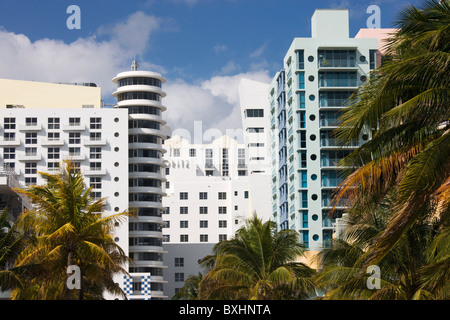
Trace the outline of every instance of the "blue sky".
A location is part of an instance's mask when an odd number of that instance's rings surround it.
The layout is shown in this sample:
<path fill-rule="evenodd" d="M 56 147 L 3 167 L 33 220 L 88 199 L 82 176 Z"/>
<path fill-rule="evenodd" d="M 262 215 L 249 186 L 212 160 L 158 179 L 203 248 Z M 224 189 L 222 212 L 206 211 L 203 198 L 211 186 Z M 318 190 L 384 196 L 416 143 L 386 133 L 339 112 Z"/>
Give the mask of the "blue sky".
<path fill-rule="evenodd" d="M 0 77 L 17 79 L 56 82 L 95 82 L 101 87 L 105 101 L 111 102 L 111 93 L 114 89 L 111 79 L 118 72 L 128 70 L 133 56 L 137 56 L 143 68 L 161 72 L 166 78 L 168 118 L 176 126 L 189 126 L 193 120 L 204 120 L 207 126 L 239 126 L 236 89 L 240 77 L 246 77 L 266 82 L 281 68 L 282 59 L 294 37 L 310 37 L 310 19 L 315 9 L 348 9 L 350 18 L 350 37 L 354 36 L 360 28 L 366 27 L 367 7 L 374 4 L 381 8 L 381 28 L 391 28 L 399 10 L 409 3 L 419 5 L 422 1 L 374 0 L 353 1 L 349 0 L 318 0 L 314 1 L 288 0 L 102 0 L 89 1 L 45 0 L 36 1 L 14 0 L 3 0 L 0 15 Z M 67 15 L 66 10 L 73 3 L 81 8 L 81 30 L 69 30 L 66 26 Z M 196 112 L 192 117 L 180 117 L 178 112 L 190 104 Z"/>

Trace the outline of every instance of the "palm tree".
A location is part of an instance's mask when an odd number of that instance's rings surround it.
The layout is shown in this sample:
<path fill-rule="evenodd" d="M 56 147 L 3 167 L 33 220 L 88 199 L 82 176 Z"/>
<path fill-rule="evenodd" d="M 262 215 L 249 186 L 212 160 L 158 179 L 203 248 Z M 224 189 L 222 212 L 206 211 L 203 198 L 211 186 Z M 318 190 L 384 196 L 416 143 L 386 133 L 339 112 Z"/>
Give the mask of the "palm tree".
<path fill-rule="evenodd" d="M 378 263 L 380 274 L 380 288 L 373 288 L 367 285 L 368 280 L 373 276 L 365 267 L 366 249 L 371 246 L 379 234 L 383 232 L 390 219 L 390 211 L 395 203 L 395 196 L 391 194 L 383 201 L 382 205 L 373 210 L 371 215 L 348 214 L 346 221 L 346 228 L 342 237 L 332 240 L 333 246 L 323 250 L 316 256 L 323 269 L 317 274 L 317 285 L 326 291 L 322 299 L 359 299 L 382 300 L 441 299 L 449 299 L 449 264 L 441 254 L 446 251 L 435 247 L 447 245 L 449 240 L 448 234 L 444 237 L 438 232 L 443 222 L 436 220 L 428 220 L 415 223 L 385 256 Z M 446 236 L 446 243 L 442 242 Z M 437 267 L 440 271 L 436 272 Z"/>
<path fill-rule="evenodd" d="M 398 193 L 385 229 L 370 246 L 367 252 L 366 266 L 376 264 L 389 252 L 416 223 L 432 217 L 444 219 L 450 209 L 449 203 L 450 183 L 450 76 L 450 6 L 449 1 L 428 0 L 420 10 L 411 5 L 400 13 L 396 24 L 397 30 L 388 43 L 386 61 L 376 69 L 367 85 L 360 87 L 352 96 L 341 118 L 342 122 L 337 131 L 338 138 L 345 144 L 359 138 L 362 133 L 370 132 L 373 138 L 341 161 L 341 165 L 349 169 L 334 198 L 336 204 L 342 198 L 349 198 L 351 207 L 355 208 L 367 205 L 377 208 L 385 197 L 394 190 Z M 426 210 L 430 205 L 433 210 Z M 363 210 L 366 214 L 374 213 Z"/>
<path fill-rule="evenodd" d="M 202 273 L 199 272 L 197 275 L 189 275 L 184 284 L 179 290 L 172 298 L 172 299 L 177 300 L 198 300 L 199 298 L 199 287 L 203 277 Z"/>
<path fill-rule="evenodd" d="M 65 165 L 60 172 L 54 175 L 47 173 L 40 173 L 47 181 L 46 185 L 29 187 L 25 190 L 15 190 L 30 198 L 34 206 L 33 210 L 22 213 L 19 218 L 17 224 L 25 232 L 29 232 L 31 236 L 16 261 L 15 266 L 19 267 L 37 264 L 46 271 L 42 273 L 37 277 L 28 277 L 26 287 L 16 289 L 13 293 L 13 299 L 74 299 L 77 293 L 79 299 L 100 299 L 105 290 L 117 294 L 124 295 L 119 286 L 112 281 L 112 276 L 117 273 L 126 273 L 122 266 L 128 259 L 121 248 L 115 243 L 112 235 L 115 223 L 122 221 L 128 216 L 126 212 L 107 216 L 102 215 L 105 205 L 105 198 L 96 200 L 90 197 L 91 188 L 86 188 L 82 174 L 70 161 L 64 161 Z M 74 265 L 81 269 L 80 290 L 70 290 L 66 284 L 70 276 L 67 272 L 67 268 Z"/>
<path fill-rule="evenodd" d="M 199 295 L 201 299 L 291 299 L 308 298 L 315 294 L 315 288 L 312 277 L 316 271 L 303 264 L 295 261 L 306 252 L 304 248 L 299 242 L 297 232 L 293 230 L 284 230 L 277 232 L 275 225 L 271 220 L 264 223 L 255 216 L 247 221 L 246 225 L 238 230 L 233 238 L 216 244 L 211 255 L 204 258 L 202 264 L 206 266 L 209 270 L 200 283 Z"/>

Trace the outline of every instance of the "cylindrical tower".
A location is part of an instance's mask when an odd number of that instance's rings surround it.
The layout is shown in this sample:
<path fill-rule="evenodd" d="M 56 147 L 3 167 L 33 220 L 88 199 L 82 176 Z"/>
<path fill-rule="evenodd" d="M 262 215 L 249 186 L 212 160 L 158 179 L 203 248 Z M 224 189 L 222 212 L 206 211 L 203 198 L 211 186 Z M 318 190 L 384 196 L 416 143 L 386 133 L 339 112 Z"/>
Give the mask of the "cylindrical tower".
<path fill-rule="evenodd" d="M 129 208 L 136 211 L 136 218 L 129 218 L 129 247 L 130 257 L 135 261 L 129 268 L 129 273 L 151 273 L 151 293 L 152 299 L 165 298 L 163 294 L 163 269 L 167 267 L 163 266 L 162 228 L 163 224 L 162 215 L 163 208 L 162 203 L 163 192 L 162 184 L 165 180 L 163 156 L 164 150 L 162 146 L 163 141 L 166 137 L 161 127 L 166 124 L 161 115 L 166 109 L 161 102 L 162 98 L 166 95 L 162 90 L 162 84 L 166 81 L 159 73 L 138 70 L 137 62 L 133 61 L 130 71 L 120 73 L 112 80 L 118 86 L 113 95 L 117 100 L 116 108 L 127 108 L 129 115 Z"/>

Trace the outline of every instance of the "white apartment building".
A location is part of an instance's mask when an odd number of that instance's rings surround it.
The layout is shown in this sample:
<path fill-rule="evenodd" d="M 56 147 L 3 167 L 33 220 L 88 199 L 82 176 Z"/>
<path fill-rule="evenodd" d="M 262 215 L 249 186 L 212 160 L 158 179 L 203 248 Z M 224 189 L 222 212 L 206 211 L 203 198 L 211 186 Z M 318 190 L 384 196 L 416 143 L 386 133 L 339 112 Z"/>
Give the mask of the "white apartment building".
<path fill-rule="evenodd" d="M 112 214 L 128 210 L 128 114 L 126 110 L 106 108 L 100 108 L 101 102 L 99 88 L 84 86 L 51 84 L 34 82 L 28 82 L 11 80 L 1 80 L 5 87 L 0 89 L 2 104 L 0 108 L 0 165 L 15 176 L 23 186 L 46 184 L 38 172 L 56 172 L 64 159 L 71 159 L 78 166 L 84 175 L 86 186 L 93 187 L 92 196 L 96 198 L 104 197 L 108 199 L 105 214 Z M 118 224 L 114 232 L 115 241 L 128 255 L 128 222 Z M 77 108 L 73 101 L 69 102 L 69 108 L 64 108 L 66 100 L 64 94 L 69 94 L 72 87 L 76 95 L 68 95 L 80 103 Z M 50 108 L 42 108 L 47 100 Z M 27 98 L 21 99 L 20 91 Z M 117 282 L 121 282 L 121 276 L 117 276 Z M 5 88 L 14 89 L 6 92 Z"/>
<path fill-rule="evenodd" d="M 328 246 L 335 230 L 335 220 L 329 216 L 333 191 L 342 179 L 339 160 L 370 138 L 370 131 L 363 132 L 359 141 L 355 141 L 352 146 L 340 147 L 333 135 L 333 130 L 337 128 L 339 113 L 343 108 L 345 100 L 361 85 L 367 82 L 371 72 L 377 65 L 378 38 L 349 38 L 349 25 L 348 10 L 315 10 L 311 20 L 312 37 L 308 38 L 295 38 L 285 56 L 283 62 L 283 69 L 274 76 L 269 91 L 271 129 L 272 179 L 273 219 L 281 230 L 287 228 L 298 230 L 302 241 L 312 252 Z M 345 201 L 337 205 L 337 218 L 346 207 Z"/>
<path fill-rule="evenodd" d="M 208 144 L 192 144 L 187 140 L 179 136 L 175 136 L 165 141 L 164 146 L 166 150 L 165 159 L 167 164 L 165 189 L 167 196 L 163 198 L 163 204 L 166 209 L 163 219 L 166 224 L 162 231 L 165 237 L 164 248 L 167 252 L 164 258 L 168 268 L 164 273 L 164 278 L 169 282 L 165 286 L 165 294 L 171 298 L 182 285 L 189 275 L 196 275 L 202 271 L 197 262 L 210 253 L 213 246 L 219 241 L 230 239 L 236 231 L 252 213 L 250 200 L 251 196 L 249 186 L 247 162 L 245 152 L 245 146 L 227 136 L 223 136 Z"/>
<path fill-rule="evenodd" d="M 125 279 L 124 288 L 130 299 L 166 299 L 163 286 L 166 282 L 163 277 L 163 271 L 166 267 L 163 263 L 163 256 L 166 252 L 162 246 L 163 237 L 162 232 L 163 221 L 162 216 L 163 208 L 162 199 L 165 195 L 161 184 L 165 183 L 163 154 L 166 152 L 162 146 L 163 141 L 166 137 L 164 125 L 167 123 L 162 119 L 162 112 L 167 109 L 162 103 L 162 98 L 166 96 L 161 86 L 166 80 L 158 73 L 149 71 L 139 70 L 137 61 L 133 61 L 130 71 L 120 72 L 112 81 L 117 84 L 117 89 L 112 95 L 118 100 L 115 109 L 127 112 L 128 116 L 128 148 L 126 152 L 129 164 L 128 170 L 124 168 L 129 174 L 129 179 L 126 183 L 129 191 L 129 208 L 135 212 L 136 216 L 129 219 L 129 255 L 133 262 L 130 266 L 129 271 L 132 277 Z"/>
<path fill-rule="evenodd" d="M 272 218 L 272 202 L 271 181 L 272 171 L 271 166 L 270 129 L 270 113 L 269 102 L 267 98 L 267 94 L 269 90 L 269 84 L 264 83 L 257 81 L 243 78 L 239 85 L 239 95 L 243 130 L 244 144 L 247 162 L 250 197 L 251 212 L 255 212 L 264 222 Z"/>

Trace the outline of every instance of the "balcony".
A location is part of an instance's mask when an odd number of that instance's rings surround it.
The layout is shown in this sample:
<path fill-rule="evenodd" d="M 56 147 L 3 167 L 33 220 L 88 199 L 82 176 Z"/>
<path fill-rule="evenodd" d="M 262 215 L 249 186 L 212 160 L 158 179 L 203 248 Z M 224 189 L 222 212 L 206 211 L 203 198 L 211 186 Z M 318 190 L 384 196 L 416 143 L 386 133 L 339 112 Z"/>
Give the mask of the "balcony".
<path fill-rule="evenodd" d="M 101 138 L 99 139 L 92 138 L 90 139 L 85 139 L 83 144 L 85 145 L 83 146 L 105 146 L 107 143 L 106 139 Z"/>
<path fill-rule="evenodd" d="M 83 125 L 79 123 L 73 123 L 75 124 L 63 125 L 62 126 L 62 130 L 65 131 L 70 131 L 77 132 L 84 131 L 86 129 L 85 125 Z"/>
<path fill-rule="evenodd" d="M 18 155 L 18 160 L 21 161 L 40 161 L 42 158 L 42 156 L 36 152 L 30 152 L 20 155 Z"/>
<path fill-rule="evenodd" d="M 0 140 L 0 147 L 7 147 L 20 146 L 21 143 L 19 139 L 13 138 L 15 139 L 9 139 L 5 138 Z"/>
<path fill-rule="evenodd" d="M 63 139 L 46 139 L 41 141 L 41 146 L 63 146 L 65 144 Z"/>
<path fill-rule="evenodd" d="M 25 125 L 19 125 L 18 128 L 19 131 L 31 132 L 40 131 L 42 128 L 43 127 L 39 124 L 33 122 Z"/>
<path fill-rule="evenodd" d="M 85 170 L 84 173 L 85 176 L 105 176 L 107 174 L 106 169 L 96 168 L 89 168 Z"/>

